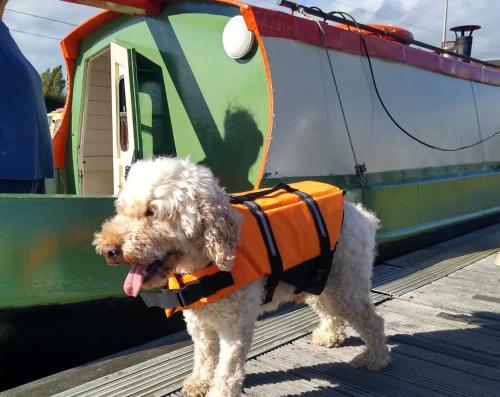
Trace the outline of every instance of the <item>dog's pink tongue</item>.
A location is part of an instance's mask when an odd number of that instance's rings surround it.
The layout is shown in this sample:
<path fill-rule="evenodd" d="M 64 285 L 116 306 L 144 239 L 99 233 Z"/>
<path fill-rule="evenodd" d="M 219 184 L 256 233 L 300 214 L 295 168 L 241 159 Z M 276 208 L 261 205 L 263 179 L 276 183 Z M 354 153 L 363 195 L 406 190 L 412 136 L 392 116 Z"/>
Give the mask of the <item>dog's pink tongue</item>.
<path fill-rule="evenodd" d="M 143 266 L 134 265 L 129 272 L 125 280 L 123 288 L 125 293 L 130 296 L 136 297 L 138 295 L 141 288 L 144 282 L 145 270 Z"/>

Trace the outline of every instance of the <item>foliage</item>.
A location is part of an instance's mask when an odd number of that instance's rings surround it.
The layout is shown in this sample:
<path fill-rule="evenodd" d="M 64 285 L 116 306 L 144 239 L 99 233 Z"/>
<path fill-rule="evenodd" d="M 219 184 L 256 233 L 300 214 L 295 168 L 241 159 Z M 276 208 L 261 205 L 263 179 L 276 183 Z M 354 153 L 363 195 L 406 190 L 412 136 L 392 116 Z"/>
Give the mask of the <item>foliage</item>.
<path fill-rule="evenodd" d="M 43 87 L 43 91 L 44 95 L 48 96 L 52 96 L 56 97 L 64 95 L 64 91 L 66 84 L 66 82 L 63 77 L 62 68 L 61 64 L 51 69 L 47 68 L 41 75 Z"/>
<path fill-rule="evenodd" d="M 65 100 L 65 90 L 66 82 L 64 78 L 63 79 L 62 66 L 60 65 L 53 68 L 47 68 L 41 75 L 42 83 L 43 87 L 43 91 L 47 112 L 51 112 L 51 111 L 64 106 Z"/>

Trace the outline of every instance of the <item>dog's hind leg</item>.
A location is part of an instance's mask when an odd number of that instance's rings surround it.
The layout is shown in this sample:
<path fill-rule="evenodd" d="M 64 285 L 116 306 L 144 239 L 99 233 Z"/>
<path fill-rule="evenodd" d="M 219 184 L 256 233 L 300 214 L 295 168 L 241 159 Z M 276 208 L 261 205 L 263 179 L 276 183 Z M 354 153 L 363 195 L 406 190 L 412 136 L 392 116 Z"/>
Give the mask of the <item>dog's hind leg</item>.
<path fill-rule="evenodd" d="M 330 300 L 320 296 L 308 295 L 306 299 L 307 303 L 316 311 L 320 319 L 320 324 L 313 332 L 311 342 L 317 345 L 324 346 L 329 348 L 342 346 L 345 339 L 345 335 L 344 331 L 345 325 L 345 321 L 336 313 Z"/>
<path fill-rule="evenodd" d="M 185 396 L 190 397 L 203 397 L 207 394 L 212 382 L 214 372 L 217 365 L 219 354 L 219 339 L 215 330 L 207 325 L 191 319 L 186 315 L 186 321 L 188 332 L 192 336 L 194 344 L 194 365 L 192 374 L 184 381 L 184 385 L 182 391 Z"/>
<path fill-rule="evenodd" d="M 366 344 L 366 349 L 352 360 L 351 363 L 354 367 L 374 371 L 379 371 L 385 368 L 389 362 L 389 354 L 384 329 L 384 321 L 382 317 L 376 313 L 375 307 L 368 294 L 363 299 L 356 299 L 339 303 L 336 309 L 341 316 L 346 319 L 359 334 L 361 338 Z"/>

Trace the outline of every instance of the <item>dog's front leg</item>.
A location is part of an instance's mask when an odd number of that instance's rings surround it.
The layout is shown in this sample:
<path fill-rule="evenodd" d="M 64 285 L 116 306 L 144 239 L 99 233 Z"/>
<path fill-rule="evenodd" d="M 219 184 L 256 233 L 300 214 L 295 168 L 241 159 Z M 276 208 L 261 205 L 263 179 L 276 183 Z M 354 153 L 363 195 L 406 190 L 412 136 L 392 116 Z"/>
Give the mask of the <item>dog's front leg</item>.
<path fill-rule="evenodd" d="M 262 299 L 262 282 L 258 281 L 242 289 L 225 300 L 221 300 L 215 309 L 219 315 L 219 320 L 213 324 L 219 337 L 220 348 L 219 359 L 210 391 L 207 397 L 236 397 L 241 395 L 242 388 L 245 374 L 244 365 L 251 343 L 255 324 Z"/>
<path fill-rule="evenodd" d="M 217 365 L 219 354 L 219 339 L 215 330 L 208 325 L 199 321 L 201 320 L 191 313 L 185 312 L 185 318 L 188 332 L 192 337 L 194 345 L 194 365 L 192 374 L 184 381 L 182 392 L 187 397 L 204 397 L 207 393 L 211 385 L 214 372 Z"/>
<path fill-rule="evenodd" d="M 224 330 L 219 334 L 220 340 L 220 350 L 219 361 L 214 376 L 212 387 L 207 397 L 233 397 L 240 396 L 243 384 L 245 374 L 244 369 L 245 360 L 250 347 L 253 334 L 253 324 L 245 324 L 245 328 L 234 329 Z"/>

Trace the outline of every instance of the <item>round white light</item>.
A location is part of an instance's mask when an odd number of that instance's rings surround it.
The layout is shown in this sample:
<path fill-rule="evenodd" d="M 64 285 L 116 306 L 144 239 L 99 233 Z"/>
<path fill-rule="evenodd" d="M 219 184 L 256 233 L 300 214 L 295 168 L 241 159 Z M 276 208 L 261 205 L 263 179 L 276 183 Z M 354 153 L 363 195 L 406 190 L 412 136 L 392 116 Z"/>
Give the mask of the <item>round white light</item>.
<path fill-rule="evenodd" d="M 244 57 L 251 50 L 254 40 L 254 33 L 248 30 L 243 16 L 239 15 L 229 20 L 224 29 L 222 37 L 223 46 L 225 51 L 228 56 L 234 59 L 238 59 Z"/>

